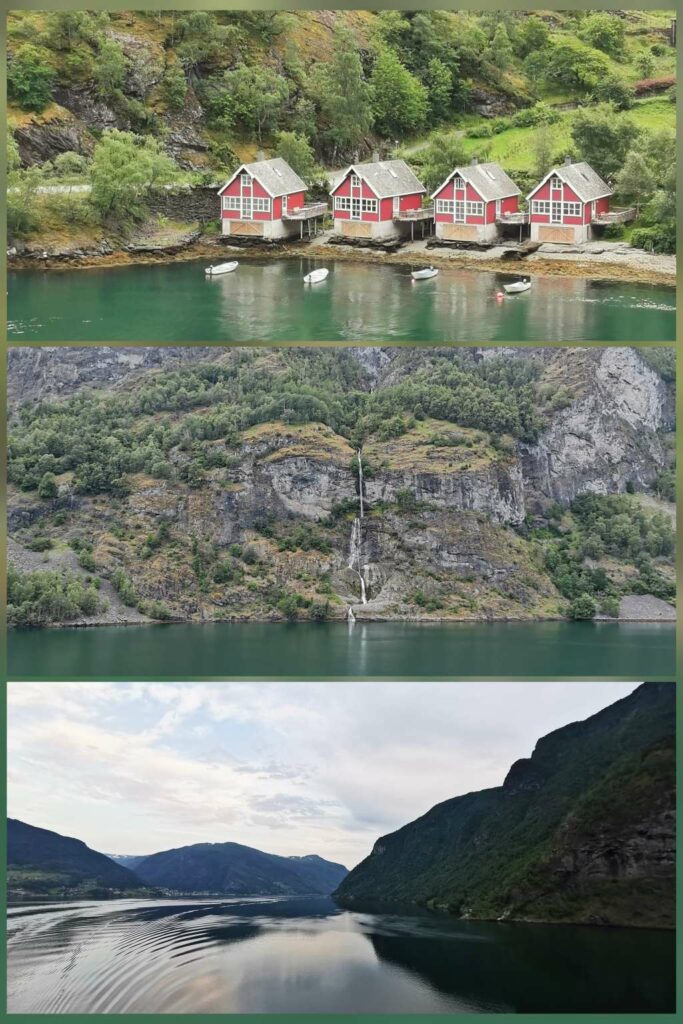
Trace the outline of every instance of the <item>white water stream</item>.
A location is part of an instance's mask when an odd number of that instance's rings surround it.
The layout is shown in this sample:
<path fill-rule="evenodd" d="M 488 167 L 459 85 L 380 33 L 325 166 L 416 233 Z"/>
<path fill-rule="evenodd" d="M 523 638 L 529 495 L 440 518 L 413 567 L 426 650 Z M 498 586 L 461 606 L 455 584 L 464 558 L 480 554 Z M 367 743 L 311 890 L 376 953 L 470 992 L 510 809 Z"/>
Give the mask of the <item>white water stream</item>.
<path fill-rule="evenodd" d="M 351 532 L 349 558 L 348 567 L 357 574 L 360 582 L 362 604 L 367 604 L 366 586 L 364 576 L 365 567 L 362 563 L 362 522 L 364 517 L 363 470 L 361 450 L 359 449 L 357 454 L 358 460 L 359 502 L 359 516 L 354 519 Z M 356 620 L 351 606 L 348 611 L 348 619 L 351 623 Z"/>

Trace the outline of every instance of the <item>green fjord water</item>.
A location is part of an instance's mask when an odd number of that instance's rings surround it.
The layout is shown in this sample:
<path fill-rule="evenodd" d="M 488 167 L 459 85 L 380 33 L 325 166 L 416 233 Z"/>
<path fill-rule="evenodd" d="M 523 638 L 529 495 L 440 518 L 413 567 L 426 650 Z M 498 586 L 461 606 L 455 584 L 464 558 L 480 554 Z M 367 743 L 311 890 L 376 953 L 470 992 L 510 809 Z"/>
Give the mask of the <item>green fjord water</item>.
<path fill-rule="evenodd" d="M 598 623 L 564 622 L 435 624 L 386 622 L 362 623 L 199 623 L 10 631 L 8 641 L 9 679 L 148 679 L 208 677 L 231 677 L 316 679 L 369 676 L 390 678 L 553 677 L 671 678 L 675 670 L 675 629 L 671 623 Z"/>
<path fill-rule="evenodd" d="M 326 281 L 314 287 L 303 286 L 302 276 L 321 262 L 304 259 L 243 260 L 235 273 L 208 280 L 202 271 L 208 260 L 70 271 L 14 271 L 8 277 L 9 338 L 18 341 L 269 342 L 288 341 L 502 342 L 515 341 L 667 341 L 675 339 L 675 288 L 638 283 L 593 281 L 581 278 L 537 277 L 530 292 L 497 302 L 495 296 L 509 275 L 445 268 L 432 280 L 412 282 L 409 266 L 382 265 L 380 256 L 374 263 L 326 261 L 332 272 Z"/>
<path fill-rule="evenodd" d="M 10 906 L 8 937 L 8 1012 L 13 1013 L 310 1013 L 673 1012 L 675 1008 L 675 933 L 638 929 L 532 925 L 461 921 L 412 909 L 344 910 L 330 898 L 255 898 L 90 901 Z"/>

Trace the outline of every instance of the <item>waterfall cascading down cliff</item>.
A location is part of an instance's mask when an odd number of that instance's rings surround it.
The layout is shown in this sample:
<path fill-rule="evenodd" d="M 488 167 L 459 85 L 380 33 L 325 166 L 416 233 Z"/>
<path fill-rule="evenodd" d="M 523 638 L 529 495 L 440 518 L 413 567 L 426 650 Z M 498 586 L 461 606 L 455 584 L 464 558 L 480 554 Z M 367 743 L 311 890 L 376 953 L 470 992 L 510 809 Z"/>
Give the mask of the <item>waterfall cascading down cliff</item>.
<path fill-rule="evenodd" d="M 361 449 L 359 448 L 357 453 L 359 492 L 359 516 L 354 519 L 351 532 L 349 558 L 348 567 L 355 572 L 360 582 L 361 598 L 362 604 L 367 604 L 366 586 L 364 575 L 365 567 L 362 563 L 362 524 L 364 516 L 363 471 Z M 348 612 L 348 620 L 353 622 L 355 618 L 351 606 Z"/>

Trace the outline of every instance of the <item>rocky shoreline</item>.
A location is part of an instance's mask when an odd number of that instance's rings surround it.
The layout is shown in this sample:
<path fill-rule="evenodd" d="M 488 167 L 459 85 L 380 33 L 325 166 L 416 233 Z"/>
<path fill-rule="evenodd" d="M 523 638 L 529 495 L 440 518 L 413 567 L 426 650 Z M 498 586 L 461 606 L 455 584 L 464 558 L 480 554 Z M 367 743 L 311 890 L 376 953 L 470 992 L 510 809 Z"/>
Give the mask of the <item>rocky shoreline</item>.
<path fill-rule="evenodd" d="M 438 267 L 485 271 L 515 276 L 522 274 L 549 277 L 576 277 L 608 281 L 627 281 L 674 286 L 676 282 L 676 256 L 644 252 L 619 242 L 591 242 L 575 246 L 561 246 L 544 242 L 533 252 L 515 244 L 502 244 L 483 249 L 460 249 L 433 245 L 430 239 L 402 243 L 398 246 L 351 245 L 338 242 L 329 231 L 312 240 L 237 245 L 223 236 L 205 234 L 197 226 L 188 226 L 187 230 L 170 239 L 141 238 L 127 243 L 104 238 L 91 244 L 56 247 L 26 246 L 9 251 L 7 268 L 17 270 L 42 268 L 50 271 L 115 267 L 149 263 L 177 262 L 203 258 L 217 259 L 227 252 L 242 259 L 332 258 L 336 261 L 413 265 L 419 259 Z"/>

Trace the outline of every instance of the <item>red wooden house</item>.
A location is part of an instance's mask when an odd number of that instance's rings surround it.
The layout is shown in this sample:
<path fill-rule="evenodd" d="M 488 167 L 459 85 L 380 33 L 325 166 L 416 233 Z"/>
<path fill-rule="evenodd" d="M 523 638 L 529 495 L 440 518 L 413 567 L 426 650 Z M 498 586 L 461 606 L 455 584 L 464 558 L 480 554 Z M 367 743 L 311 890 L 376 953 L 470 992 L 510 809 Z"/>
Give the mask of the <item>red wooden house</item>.
<path fill-rule="evenodd" d="M 455 168 L 448 177 L 433 194 L 436 236 L 443 239 L 478 241 L 488 241 L 496 238 L 501 218 L 518 212 L 520 190 L 497 163 L 479 163 L 475 160 L 468 166 Z"/>
<path fill-rule="evenodd" d="M 255 236 L 270 239 L 278 239 L 303 232 L 303 225 L 323 216 L 326 210 L 326 203 L 305 204 L 306 184 L 281 157 L 241 165 L 220 190 L 222 231 L 223 235 Z"/>
<path fill-rule="evenodd" d="M 600 222 L 600 217 L 607 218 L 612 191 L 602 178 L 585 162 L 575 163 L 570 162 L 552 169 L 528 196 L 529 208 L 530 238 L 536 241 L 562 243 L 578 243 L 586 241 L 592 237 L 592 225 Z"/>
<path fill-rule="evenodd" d="M 372 239 L 388 238 L 400 235 L 404 226 L 411 221 L 411 211 L 420 211 L 426 189 L 402 159 L 355 164 L 346 169 L 331 190 L 333 201 L 334 229 L 337 234 L 353 237 Z"/>

